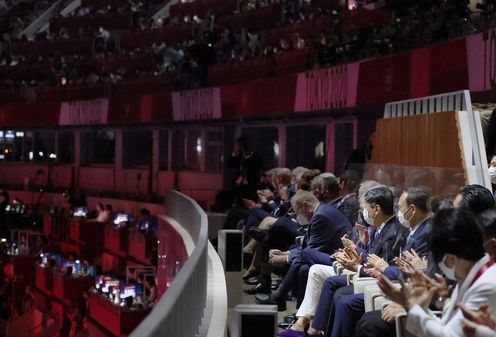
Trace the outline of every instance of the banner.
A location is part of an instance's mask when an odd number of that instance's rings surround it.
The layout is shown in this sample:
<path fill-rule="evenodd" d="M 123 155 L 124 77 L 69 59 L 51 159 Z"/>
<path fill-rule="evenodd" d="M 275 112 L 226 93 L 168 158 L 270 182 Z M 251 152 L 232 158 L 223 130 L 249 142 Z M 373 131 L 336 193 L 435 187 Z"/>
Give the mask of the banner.
<path fill-rule="evenodd" d="M 462 38 L 444 43 L 437 44 L 430 46 L 430 72 L 429 76 L 430 80 L 429 85 L 430 87 L 429 94 L 434 95 L 461 90 L 468 89 L 468 71 L 466 47 L 466 38 Z"/>
<path fill-rule="evenodd" d="M 357 97 L 357 106 L 378 105 L 382 105 L 388 102 L 410 98 L 411 74 L 411 52 L 404 52 L 389 56 L 374 59 L 360 63 Z"/>
<path fill-rule="evenodd" d="M 321 110 L 337 108 L 352 107 L 356 105 L 356 95 L 358 83 L 359 63 L 350 64 L 323 69 L 298 74 L 297 81 L 297 86 L 294 111 L 298 112 L 316 110 Z"/>
<path fill-rule="evenodd" d="M 476 92 L 489 91 L 495 87 L 496 81 L 496 30 L 493 29 L 479 34 L 468 36 L 466 39 L 466 49 L 469 78 L 469 90 Z"/>
<path fill-rule="evenodd" d="M 94 100 L 61 102 L 59 120 L 59 125 L 84 125 L 107 124 L 108 117 L 109 99 L 96 99 Z"/>
<path fill-rule="evenodd" d="M 173 120 L 176 121 L 213 119 L 218 119 L 222 118 L 221 111 L 220 88 L 216 87 L 214 88 L 208 88 L 195 90 L 176 92 L 172 92 L 172 106 Z"/>

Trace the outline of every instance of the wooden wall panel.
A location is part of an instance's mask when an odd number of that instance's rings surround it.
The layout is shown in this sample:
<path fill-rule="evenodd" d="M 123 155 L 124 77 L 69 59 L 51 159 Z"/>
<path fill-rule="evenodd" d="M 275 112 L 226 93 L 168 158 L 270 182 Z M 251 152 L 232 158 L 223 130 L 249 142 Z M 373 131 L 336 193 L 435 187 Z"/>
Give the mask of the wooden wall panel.
<path fill-rule="evenodd" d="M 394 186 L 399 190 L 411 186 L 428 186 L 432 193 L 455 194 L 460 186 L 465 184 L 466 178 L 462 163 L 462 155 L 460 145 L 456 111 L 446 112 L 396 118 L 382 119 L 377 121 L 374 147 L 371 161 L 368 165 L 366 172 L 366 178 L 378 180 L 386 184 Z"/>

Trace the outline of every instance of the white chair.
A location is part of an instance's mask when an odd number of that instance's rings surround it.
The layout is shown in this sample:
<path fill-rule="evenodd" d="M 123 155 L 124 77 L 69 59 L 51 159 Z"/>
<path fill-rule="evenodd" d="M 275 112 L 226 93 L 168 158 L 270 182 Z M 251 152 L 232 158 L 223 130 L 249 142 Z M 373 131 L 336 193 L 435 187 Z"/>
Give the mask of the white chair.
<path fill-rule="evenodd" d="M 379 288 L 376 284 L 368 284 L 370 285 L 366 285 L 363 289 L 364 297 L 364 304 L 365 312 L 367 312 L 377 310 L 375 306 L 374 307 L 375 299 L 382 296 L 382 294 Z"/>
<path fill-rule="evenodd" d="M 355 294 L 364 292 L 363 288 L 369 285 L 376 285 L 377 283 L 377 279 L 372 277 L 358 277 L 358 275 L 355 275 L 353 279 L 350 283 L 353 284 Z"/>

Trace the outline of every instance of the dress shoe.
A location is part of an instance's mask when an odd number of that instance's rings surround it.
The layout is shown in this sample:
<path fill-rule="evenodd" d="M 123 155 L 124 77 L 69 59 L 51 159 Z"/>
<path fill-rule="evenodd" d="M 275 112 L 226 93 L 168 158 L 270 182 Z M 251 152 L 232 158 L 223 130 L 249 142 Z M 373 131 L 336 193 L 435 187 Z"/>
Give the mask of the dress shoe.
<path fill-rule="evenodd" d="M 256 277 L 261 273 L 258 271 L 247 271 L 243 276 L 243 280 L 246 281 L 252 278 Z M 251 284 L 249 283 L 248 283 L 246 284 Z"/>
<path fill-rule="evenodd" d="M 255 300 L 258 304 L 271 305 L 277 305 L 278 309 L 278 311 L 284 311 L 287 309 L 286 300 L 284 299 L 275 299 L 274 300 L 273 295 L 261 294 L 256 294 L 255 296 Z"/>
<path fill-rule="evenodd" d="M 267 234 L 267 231 L 260 229 L 257 227 L 252 227 L 248 229 L 248 233 L 254 240 L 259 241 L 264 241 L 265 238 Z"/>
<path fill-rule="evenodd" d="M 253 287 L 248 289 L 246 289 L 245 288 L 244 293 L 251 295 L 254 295 L 259 293 L 264 294 L 270 294 L 271 292 L 271 290 L 270 283 L 269 283 L 265 281 L 264 282 L 260 282 Z"/>
<path fill-rule="evenodd" d="M 289 324 L 293 324 L 296 320 L 296 314 L 290 314 L 292 315 L 288 315 L 284 316 L 283 321 L 285 323 Z"/>
<path fill-rule="evenodd" d="M 261 282 L 263 282 L 263 279 L 261 275 L 258 275 L 245 280 L 244 283 L 250 285 L 255 285 Z"/>
<path fill-rule="evenodd" d="M 278 322 L 278 328 L 280 329 L 284 329 L 282 330 L 288 329 L 291 325 L 290 323 L 280 322 L 279 324 Z"/>

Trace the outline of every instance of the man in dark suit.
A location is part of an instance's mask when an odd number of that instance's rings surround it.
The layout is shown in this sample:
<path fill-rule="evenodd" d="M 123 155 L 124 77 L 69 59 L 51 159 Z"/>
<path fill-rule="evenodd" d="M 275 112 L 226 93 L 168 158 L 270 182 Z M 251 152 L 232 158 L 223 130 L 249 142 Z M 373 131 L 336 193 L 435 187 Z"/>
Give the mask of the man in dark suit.
<path fill-rule="evenodd" d="M 394 213 L 394 196 L 391 190 L 386 187 L 380 187 L 369 190 L 364 194 L 362 207 L 365 221 L 370 225 L 369 229 L 360 229 L 364 233 L 365 239 L 361 246 L 349 247 L 347 251 L 355 251 L 347 256 L 337 256 L 337 260 L 346 268 L 350 270 L 355 271 L 360 275 L 368 276 L 365 271 L 368 267 L 368 257 L 374 255 L 380 257 L 389 263 L 393 263 L 394 257 L 399 255 L 402 240 L 398 240 L 398 236 L 404 235 L 405 230 L 397 220 Z M 342 319 L 341 317 L 334 317 L 337 313 L 333 306 L 342 296 L 353 294 L 353 288 L 346 285 L 346 276 L 334 276 L 327 279 L 324 283 L 319 301 L 312 325 L 312 329 L 320 331 L 328 331 L 327 326 L 328 321 L 333 322 Z"/>
<path fill-rule="evenodd" d="M 355 336 L 360 337 L 395 337 L 396 331 L 394 318 L 398 313 L 403 312 L 403 308 L 394 302 L 385 307 L 384 315 L 379 311 L 374 311 L 366 313 L 357 324 L 356 329 Z M 494 201 L 489 190 L 479 185 L 469 185 L 461 188 L 455 207 L 459 207 L 469 209 L 477 214 L 483 213 L 485 210 L 490 209 L 494 206 Z M 417 269 L 432 277 L 435 273 L 439 273 L 439 269 L 437 265 L 434 261 L 431 253 L 429 251 L 426 262 L 428 267 L 424 270 L 422 269 Z M 412 236 L 416 238 L 416 241 L 421 241 L 424 234 L 416 232 L 421 229 L 420 225 Z M 390 279 L 395 279 L 394 277 L 397 272 L 393 272 L 386 270 L 392 267 L 388 267 L 383 274 Z M 429 218 L 428 224 L 425 231 L 430 235 L 431 226 Z M 412 243 L 416 247 L 412 247 L 415 251 L 422 249 L 420 244 Z M 400 200 L 400 210 L 406 211 L 401 206 L 401 197 Z M 406 244 L 404 251 L 408 249 L 408 244 Z M 409 214 L 405 212 L 405 218 Z M 417 255 L 422 255 L 422 252 Z M 413 265 L 419 265 L 414 263 Z"/>
<path fill-rule="evenodd" d="M 302 249 L 309 248 L 328 253 L 330 253 L 342 246 L 341 237 L 350 229 L 351 225 L 347 218 L 333 206 L 329 204 L 321 204 L 318 200 L 311 192 L 305 191 L 298 191 L 292 199 L 292 208 L 297 215 L 309 219 L 308 229 L 301 246 L 290 251 L 288 258 L 293 258 L 290 268 L 277 290 L 269 296 L 264 296 L 260 294 L 255 297 L 256 301 L 261 304 L 278 304 L 279 310 L 284 310 L 286 302 L 287 293 L 292 289 L 297 289 L 298 275 L 299 269 L 304 263 L 300 256 Z"/>
<path fill-rule="evenodd" d="M 413 250 L 421 257 L 429 255 L 428 243 L 428 239 L 431 229 L 431 215 L 427 207 L 428 194 L 422 188 L 411 187 L 403 192 L 399 199 L 399 210 L 397 214 L 399 221 L 408 231 L 406 237 L 401 237 L 403 247 L 401 251 L 406 252 Z M 377 277 L 377 273 L 382 273 L 391 280 L 397 280 L 401 272 L 397 265 L 392 265 L 381 259 L 373 256 L 368 260 L 373 267 L 366 271 L 371 276 Z"/>
<path fill-rule="evenodd" d="M 357 191 L 360 185 L 360 179 L 358 173 L 352 170 L 345 170 L 339 177 L 338 183 L 339 189 L 339 193 L 341 197 L 339 201 L 337 202 L 336 207 L 339 210 L 349 219 L 351 224 L 355 224 L 357 222 L 359 206 L 359 203 Z"/>
<path fill-rule="evenodd" d="M 403 250 L 408 252 L 413 248 L 422 257 L 428 255 L 428 239 L 431 227 L 430 222 L 430 213 L 427 207 L 428 194 L 422 188 L 409 188 L 400 196 L 399 203 L 399 210 L 397 214 L 399 221 L 407 231 L 399 231 L 395 245 L 396 247 L 403 246 Z M 356 324 L 365 312 L 364 303 L 364 293 L 355 294 L 351 293 L 340 297 L 336 304 L 336 316 L 332 326 L 332 332 L 327 335 L 334 336 L 354 336 L 354 332 Z M 381 273 L 392 279 L 397 279 L 401 272 L 398 266 L 394 265 L 375 254 L 368 254 L 368 269 L 364 269 L 364 273 L 374 277 Z"/>

